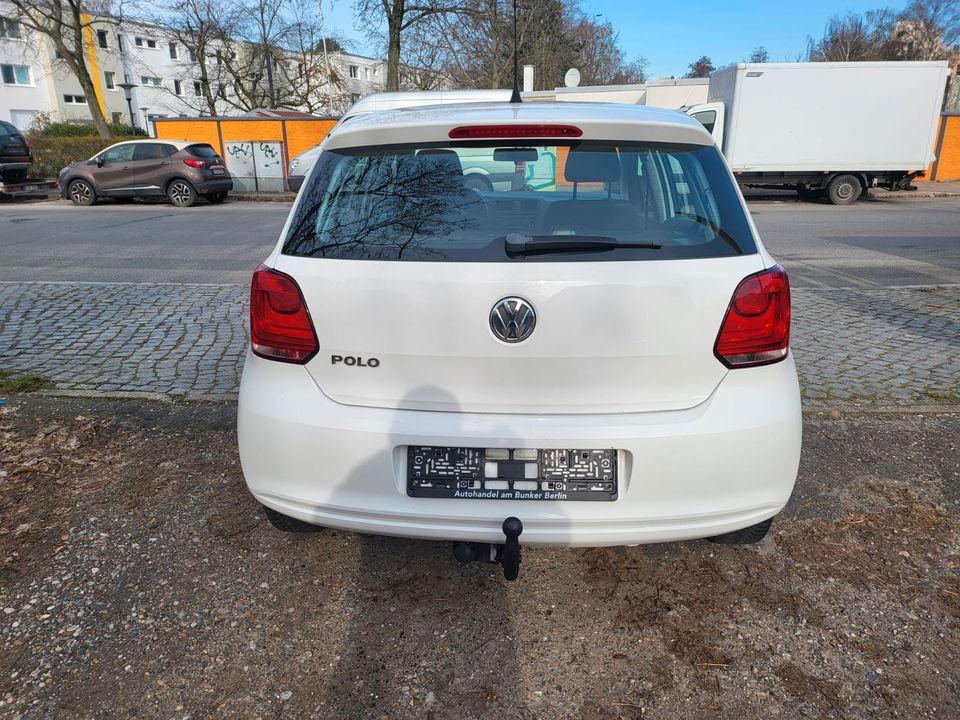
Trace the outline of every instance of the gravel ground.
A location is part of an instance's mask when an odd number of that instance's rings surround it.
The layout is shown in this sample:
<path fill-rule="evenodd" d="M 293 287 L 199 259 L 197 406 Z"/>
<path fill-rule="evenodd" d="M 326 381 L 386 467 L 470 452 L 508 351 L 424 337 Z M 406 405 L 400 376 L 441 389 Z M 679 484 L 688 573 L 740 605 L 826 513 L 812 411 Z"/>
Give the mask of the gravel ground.
<path fill-rule="evenodd" d="M 519 582 L 507 584 L 492 567 L 455 565 L 447 545 L 325 531 L 289 536 L 272 530 L 245 489 L 236 456 L 232 405 L 55 399 L 20 396 L 0 409 L 0 716 L 10 718 L 578 718 L 584 720 L 655 718 L 960 718 L 960 419 L 957 415 L 807 414 L 804 454 L 795 497 L 762 544 L 730 548 L 702 542 L 591 550 L 527 549 Z"/>

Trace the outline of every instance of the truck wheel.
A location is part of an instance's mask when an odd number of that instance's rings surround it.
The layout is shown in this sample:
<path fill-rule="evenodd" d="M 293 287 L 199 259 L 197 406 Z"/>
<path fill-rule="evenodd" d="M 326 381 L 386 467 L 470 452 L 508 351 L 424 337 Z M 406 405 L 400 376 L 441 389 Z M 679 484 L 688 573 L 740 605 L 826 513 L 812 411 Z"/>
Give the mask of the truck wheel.
<path fill-rule="evenodd" d="M 830 181 L 827 188 L 827 195 L 831 203 L 835 205 L 849 205 L 854 203 L 861 195 L 863 191 L 863 187 L 859 179 L 853 175 L 844 174 L 833 177 Z"/>
<path fill-rule="evenodd" d="M 493 190 L 492 183 L 484 176 L 477 174 L 470 174 L 465 176 L 464 181 L 464 186 L 469 189 L 479 192 L 489 192 Z"/>

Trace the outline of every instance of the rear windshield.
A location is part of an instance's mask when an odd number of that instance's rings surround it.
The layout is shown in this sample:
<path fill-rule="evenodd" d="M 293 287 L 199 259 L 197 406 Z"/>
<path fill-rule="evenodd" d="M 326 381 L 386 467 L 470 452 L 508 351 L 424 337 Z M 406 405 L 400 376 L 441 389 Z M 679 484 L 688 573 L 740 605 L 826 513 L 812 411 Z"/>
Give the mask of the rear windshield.
<path fill-rule="evenodd" d="M 340 149 L 322 152 L 298 205 L 282 250 L 288 255 L 350 259 L 426 261 L 547 261 L 648 260 L 721 257 L 757 252 L 737 191 L 715 147 L 583 141 L 537 147 L 498 143 L 440 143 Z"/>
<path fill-rule="evenodd" d="M 213 158 L 218 157 L 217 152 L 209 145 L 203 144 L 187 146 L 186 150 L 193 156 L 201 158 Z"/>

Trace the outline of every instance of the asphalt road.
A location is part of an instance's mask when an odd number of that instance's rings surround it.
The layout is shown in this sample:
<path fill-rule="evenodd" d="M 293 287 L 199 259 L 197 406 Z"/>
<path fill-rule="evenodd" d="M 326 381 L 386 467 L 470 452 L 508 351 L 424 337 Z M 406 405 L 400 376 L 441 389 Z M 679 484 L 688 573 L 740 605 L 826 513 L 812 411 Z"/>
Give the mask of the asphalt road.
<path fill-rule="evenodd" d="M 105 203 L 92 208 L 77 208 L 64 201 L 26 204 L 0 204 L 0 266 L 3 280 L 141 282 L 246 283 L 253 268 L 270 252 L 290 208 L 288 203 L 229 202 L 221 206 L 200 205 L 183 211 L 161 203 L 121 205 Z M 782 201 L 752 201 L 749 206 L 768 249 L 786 266 L 796 287 L 863 287 L 930 285 L 960 283 L 960 198 L 887 199 L 878 191 L 874 199 L 849 207 Z"/>

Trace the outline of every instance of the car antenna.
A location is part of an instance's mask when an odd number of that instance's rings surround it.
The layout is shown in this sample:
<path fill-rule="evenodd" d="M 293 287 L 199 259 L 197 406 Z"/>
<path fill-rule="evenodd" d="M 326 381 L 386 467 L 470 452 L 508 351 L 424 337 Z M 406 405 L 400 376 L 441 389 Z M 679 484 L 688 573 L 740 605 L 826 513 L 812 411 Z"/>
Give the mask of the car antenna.
<path fill-rule="evenodd" d="M 513 39 L 514 43 L 513 54 L 513 91 L 509 103 L 522 103 L 519 87 L 518 68 L 518 50 L 517 17 L 517 0 L 513 0 Z"/>

